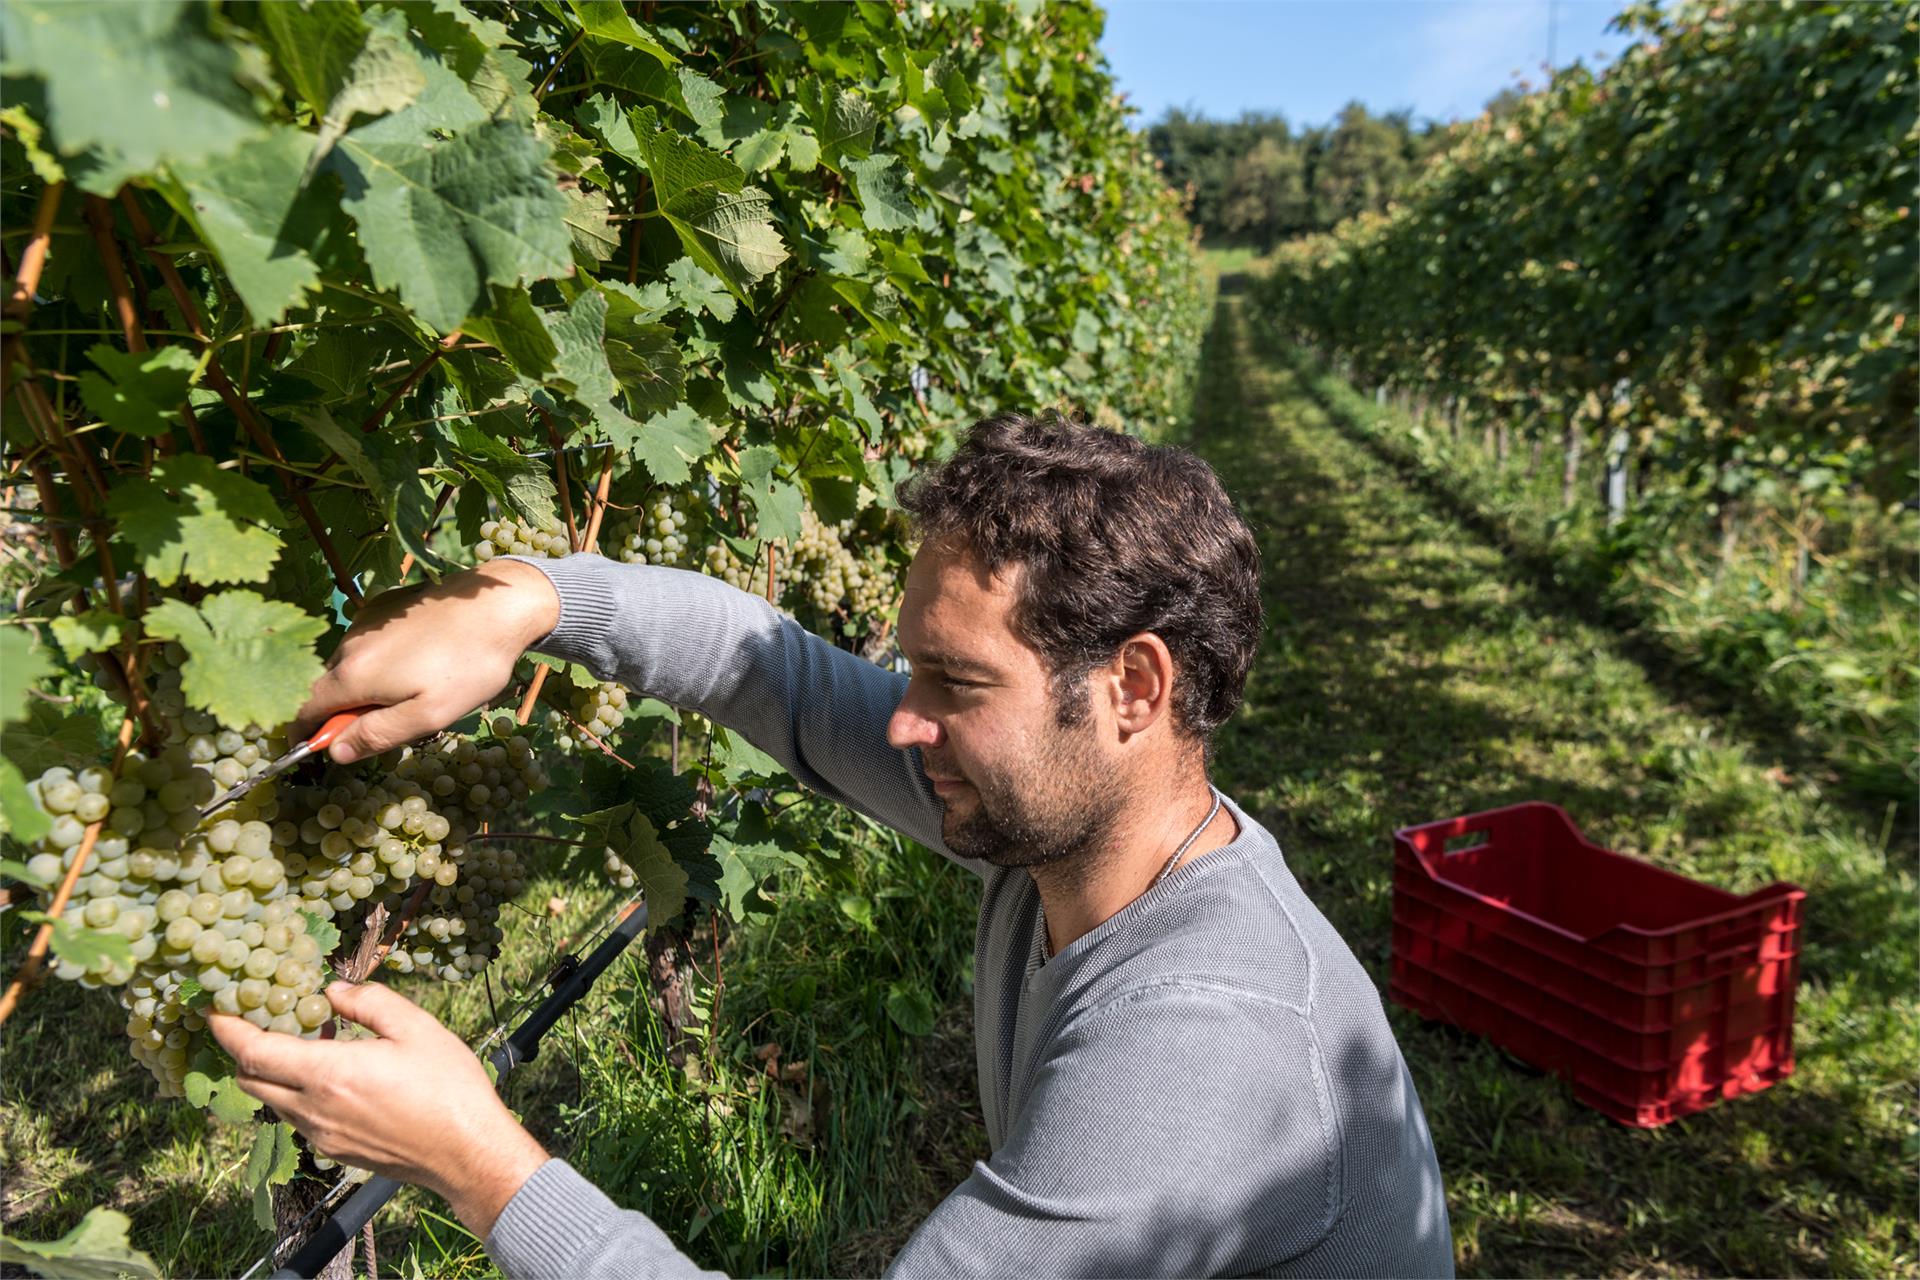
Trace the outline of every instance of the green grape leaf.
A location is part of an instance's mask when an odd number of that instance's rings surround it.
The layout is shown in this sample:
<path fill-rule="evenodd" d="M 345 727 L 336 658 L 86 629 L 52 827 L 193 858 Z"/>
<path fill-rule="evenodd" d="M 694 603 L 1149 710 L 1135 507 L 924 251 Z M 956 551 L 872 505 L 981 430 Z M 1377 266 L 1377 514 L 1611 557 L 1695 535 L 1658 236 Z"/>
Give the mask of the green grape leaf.
<path fill-rule="evenodd" d="M 180 406 L 186 399 L 196 360 L 182 347 L 164 347 L 141 353 L 122 353 L 103 343 L 89 348 L 88 357 L 102 372 L 83 372 L 79 377 L 80 395 L 87 407 L 116 430 L 150 438 L 165 434 L 172 428 Z"/>
<path fill-rule="evenodd" d="M 875 109 L 858 94 L 850 90 L 836 90 L 825 82 L 816 80 L 802 87 L 799 98 L 811 124 L 818 151 L 818 161 L 837 171 L 844 171 L 847 163 L 867 156 L 871 151 L 879 118 Z"/>
<path fill-rule="evenodd" d="M 767 128 L 750 135 L 733 149 L 730 157 L 745 173 L 752 174 L 766 171 L 774 167 L 787 149 L 788 137 L 787 131 L 777 128 Z"/>
<path fill-rule="evenodd" d="M 315 342 L 280 371 L 298 378 L 318 390 L 322 402 L 330 403 L 361 398 L 373 381 L 374 371 L 407 354 L 411 348 L 389 325 L 377 324 L 344 329 L 329 334 L 327 340 Z"/>
<path fill-rule="evenodd" d="M 29 633 L 18 627 L 0 628 L 0 725 L 9 725 L 25 717 L 28 707 L 31 687 L 57 670 L 46 652 Z"/>
<path fill-rule="evenodd" d="M 569 6 L 587 34 L 616 42 L 641 51 L 654 59 L 664 68 L 678 65 L 678 58 L 650 34 L 633 22 L 619 0 L 568 0 Z"/>
<path fill-rule="evenodd" d="M 107 0 L 78 4 L 55 0 L 11 0 L 0 8 L 0 70 L 10 77 L 35 77 L 45 83 L 46 131 L 59 155 L 69 157 L 97 148 L 102 163 L 81 181 L 87 190 L 110 197 L 128 177 L 152 173 L 164 163 L 212 158 L 227 153 L 263 127 L 238 76 L 243 68 L 238 49 L 207 37 L 208 8 L 178 0 Z"/>
<path fill-rule="evenodd" d="M 117 522 L 120 539 L 133 547 L 145 572 L 162 586 L 171 586 L 183 577 L 201 584 L 266 581 L 284 543 L 274 529 L 286 520 L 265 487 L 236 472 L 221 470 L 211 458 L 196 454 L 179 454 L 155 463 L 150 477 L 126 480 L 109 494 L 108 512 Z"/>
<path fill-rule="evenodd" d="M 299 913 L 307 923 L 306 933 L 314 938 L 319 947 L 322 956 L 331 956 L 338 946 L 341 938 L 341 931 L 333 921 L 311 910 L 303 909 Z"/>
<path fill-rule="evenodd" d="M 805 866 L 805 860 L 769 841 L 743 841 L 716 834 L 709 851 L 722 870 L 717 883 L 721 902 L 730 917 L 738 923 L 752 913 L 751 902 L 761 885 L 782 866 Z"/>
<path fill-rule="evenodd" d="M 864 281 L 833 277 L 829 283 L 834 292 L 846 301 L 872 328 L 876 336 L 887 342 L 909 343 L 909 335 L 901 327 L 902 311 L 897 294 L 889 288 L 878 287 Z"/>
<path fill-rule="evenodd" d="M 196 978 L 188 977 L 182 981 L 176 991 L 176 996 L 183 1007 L 197 1011 L 205 1009 L 211 1004 L 212 996 Z"/>
<path fill-rule="evenodd" d="M 596 262 L 603 262 L 613 257 L 620 247 L 620 234 L 613 229 L 610 221 L 611 209 L 608 197 L 603 192 L 573 190 L 566 193 L 565 219 L 574 251 Z"/>
<path fill-rule="evenodd" d="M 620 338 L 609 337 L 603 345 L 611 372 L 626 393 L 628 402 L 635 412 L 650 415 L 668 412 L 682 400 L 685 380 L 681 353 L 672 328 L 664 324 L 630 325 L 620 330 Z M 609 333 L 615 332 L 610 318 Z M 730 304 L 732 296 L 724 295 Z"/>
<path fill-rule="evenodd" d="M 275 324 L 320 284 L 315 257 L 345 223 L 335 216 L 328 192 L 301 180 L 312 146 L 311 136 L 296 128 L 276 127 L 262 137 L 246 141 L 231 154 L 217 159 L 176 162 L 169 170 L 174 181 L 159 187 L 173 208 L 189 219 L 217 258 L 256 325 Z M 338 345 L 337 338 L 309 350 Z M 267 11 L 298 7 L 270 5 Z"/>
<path fill-rule="evenodd" d="M 799 490 L 793 483 L 776 478 L 781 459 L 774 449 L 764 445 L 747 448 L 740 456 L 741 491 L 754 506 L 759 522 L 758 536 L 763 539 L 798 539 L 801 531 L 801 513 L 805 503 Z"/>
<path fill-rule="evenodd" d="M 0 858 L 0 876 L 20 881 L 35 889 L 48 889 L 55 886 L 52 881 L 37 875 L 25 864 L 13 859 Z"/>
<path fill-rule="evenodd" d="M 32 843 L 44 837 L 51 828 L 51 821 L 35 802 L 27 787 L 26 778 L 10 754 L 0 758 L 0 831 L 9 834 L 22 843 Z M 10 753 L 13 745 L 12 740 L 19 730 L 9 729 L 6 733 Z"/>
<path fill-rule="evenodd" d="M 68 916 L 52 917 L 41 911 L 26 911 L 20 916 L 24 922 L 35 924 L 52 923 L 49 945 L 54 955 L 70 963 L 90 970 L 104 961 L 117 966 L 129 966 L 133 964 L 130 939 L 117 931 L 93 929 Z"/>
<path fill-rule="evenodd" d="M 257 1131 L 249 1153 L 244 1182 L 252 1191 L 255 1222 L 263 1230 L 273 1230 L 275 1225 L 272 1202 L 271 1187 L 289 1183 L 298 1171 L 299 1157 L 292 1126 L 284 1123 L 262 1125 Z"/>
<path fill-rule="evenodd" d="M 396 12 L 386 11 L 374 15 L 368 22 L 362 46 L 338 77 L 320 124 L 306 172 L 310 176 L 345 132 L 355 116 L 377 116 L 402 109 L 416 100 L 427 87 L 427 74 L 421 61 L 408 42 L 406 17 Z"/>
<path fill-rule="evenodd" d="M 545 463 L 523 457 L 504 441 L 488 435 L 468 421 L 450 423 L 446 438 L 455 466 L 493 497 L 502 509 L 542 528 L 554 519 L 557 488 Z"/>
<path fill-rule="evenodd" d="M 659 209 L 674 229 L 685 249 L 700 267 L 720 278 L 742 302 L 749 302 L 745 289 L 772 271 L 789 255 L 770 219 L 772 204 L 763 193 L 744 187 L 745 175 L 736 164 L 694 140 L 659 128 L 656 113 L 649 107 L 631 112 L 630 121 L 636 144 L 653 182 Z"/>
<path fill-rule="evenodd" d="M 38 121 L 19 103 L 0 108 L 0 124 L 12 130 L 26 154 L 30 166 L 41 181 L 48 184 L 65 181 L 67 176 L 65 170 L 54 155 L 45 148 L 45 131 Z"/>
<path fill-rule="evenodd" d="M 712 190 L 695 191 L 661 208 L 690 255 L 703 267 L 721 278 L 738 298 L 752 306 L 746 289 L 776 269 L 790 255 L 771 220 L 772 204 L 763 193 L 749 189 L 735 193 Z"/>
<path fill-rule="evenodd" d="M 723 322 L 730 321 L 737 312 L 737 301 L 721 280 L 705 270 L 691 257 L 680 257 L 669 265 L 666 272 L 667 284 L 675 301 L 691 314 L 707 311 Z"/>
<path fill-rule="evenodd" d="M 438 143 L 399 125 L 418 108 L 346 134 L 327 163 L 340 170 L 347 189 L 342 204 L 358 223 L 361 245 L 380 287 L 395 289 L 420 320 L 442 333 L 450 331 L 485 301 L 487 284 L 512 284 L 564 275 L 572 269 L 565 197 L 557 187 L 546 147 L 525 125 L 506 119 L 487 120 Z"/>
<path fill-rule="evenodd" d="M 144 616 L 148 635 L 180 642 L 189 657 L 182 670 L 182 691 L 189 704 L 207 711 L 225 725 L 275 727 L 288 721 L 300 708 L 323 669 L 312 642 L 327 630 L 327 624 L 290 604 L 268 600 L 249 590 L 229 590 L 208 596 L 196 607 L 176 598 L 163 601 Z"/>
<path fill-rule="evenodd" d="M 367 27 L 357 3 L 266 5 L 256 10 L 280 75 L 318 117 L 347 78 L 349 67 L 366 42 Z"/>
<path fill-rule="evenodd" d="M 749 778 L 766 779 L 784 779 L 788 776 L 785 767 L 776 759 L 756 746 L 743 735 L 716 725 L 713 734 L 713 760 L 729 783 L 741 782 Z"/>
<path fill-rule="evenodd" d="M 63 654 L 71 663 L 86 655 L 112 649 L 122 641 L 132 626 L 127 619 L 106 609 L 94 608 L 76 615 L 56 617 L 50 624 L 50 629 Z"/>
<path fill-rule="evenodd" d="M 744 173 L 732 161 L 693 139 L 669 129 L 662 129 L 657 113 L 651 106 L 631 111 L 629 120 L 641 160 L 653 181 L 656 197 L 663 206 L 691 193 L 711 188 L 730 193 L 740 191 L 744 184 Z"/>
<path fill-rule="evenodd" d="M 890 1020 L 902 1031 L 911 1036 L 924 1036 L 933 1032 L 936 1022 L 936 1010 L 932 996 L 922 984 L 899 980 L 889 985 L 885 1006 Z"/>
<path fill-rule="evenodd" d="M 619 389 L 605 351 L 608 297 L 598 289 L 582 291 L 565 313 L 540 312 L 557 352 L 552 376 L 546 381 L 590 410 L 600 431 L 621 447 L 627 447 L 642 428 L 614 401 Z"/>
<path fill-rule="evenodd" d="M 4 735 L 0 737 L 0 750 L 25 773 L 36 774 L 56 765 L 77 768 L 96 762 L 103 744 L 101 727 L 96 717 L 88 714 L 74 714 L 71 708 L 33 699 L 22 717 L 5 723 Z M 5 665 L 4 650 L 0 650 L 0 669 Z"/>
<path fill-rule="evenodd" d="M 849 163 L 845 169 L 855 182 L 865 222 L 869 228 L 888 231 L 910 229 L 918 225 L 918 214 L 896 170 L 896 157 L 887 155 L 870 157 Z"/>
<path fill-rule="evenodd" d="M 683 404 L 647 420 L 625 446 L 639 459 L 656 482 L 670 486 L 684 484 L 691 476 L 691 464 L 704 457 L 711 447 L 712 438 L 706 423 L 692 407 Z"/>
<path fill-rule="evenodd" d="M 133 1248 L 129 1238 L 130 1218 L 115 1210 L 97 1207 L 89 1209 L 78 1225 L 56 1241 L 42 1242 L 25 1241 L 11 1235 L 0 1237 L 0 1262 L 24 1268 L 48 1280 L 160 1280 L 162 1273 L 149 1255 Z"/>
<path fill-rule="evenodd" d="M 192 1106 L 208 1109 L 215 1118 L 225 1123 L 235 1124 L 244 1123 L 253 1117 L 261 1105 L 259 1101 L 243 1091 L 232 1074 L 230 1063 L 225 1074 L 216 1076 L 202 1070 L 192 1070 L 182 1080 L 183 1093 Z"/>
<path fill-rule="evenodd" d="M 688 877 L 665 846 L 653 821 L 629 802 L 613 808 L 583 815 L 568 815 L 569 820 L 579 823 L 591 845 L 584 846 L 589 856 L 576 857 L 574 865 L 596 864 L 605 856 L 601 849 L 609 849 L 633 869 L 645 896 L 648 912 L 648 933 L 660 929 L 680 915 L 686 904 Z"/>
<path fill-rule="evenodd" d="M 420 451 L 412 438 L 386 433 L 368 435 L 342 427 L 324 407 L 298 411 L 293 415 L 343 459 L 364 484 L 387 518 L 388 530 L 394 539 L 424 567 L 435 574 L 447 569 L 447 562 L 428 541 L 434 506 L 433 494 L 420 476 Z"/>
<path fill-rule="evenodd" d="M 540 379 L 553 370 L 557 350 L 539 311 L 525 289 L 494 286 L 490 292 L 490 304 L 485 312 L 470 316 L 462 326 L 463 331 L 498 348 L 518 372 L 530 378 Z"/>

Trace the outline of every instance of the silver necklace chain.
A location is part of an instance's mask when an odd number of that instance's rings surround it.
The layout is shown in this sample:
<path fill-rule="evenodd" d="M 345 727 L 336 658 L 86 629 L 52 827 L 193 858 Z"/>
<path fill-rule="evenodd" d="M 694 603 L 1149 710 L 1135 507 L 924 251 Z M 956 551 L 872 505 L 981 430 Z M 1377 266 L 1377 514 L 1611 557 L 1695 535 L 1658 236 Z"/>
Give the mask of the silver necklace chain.
<path fill-rule="evenodd" d="M 1145 891 L 1150 892 L 1173 871 L 1193 844 L 1212 822 L 1220 810 L 1223 798 L 1222 793 L 1210 786 L 1214 798 L 1213 803 L 1205 819 L 1186 837 Z"/>

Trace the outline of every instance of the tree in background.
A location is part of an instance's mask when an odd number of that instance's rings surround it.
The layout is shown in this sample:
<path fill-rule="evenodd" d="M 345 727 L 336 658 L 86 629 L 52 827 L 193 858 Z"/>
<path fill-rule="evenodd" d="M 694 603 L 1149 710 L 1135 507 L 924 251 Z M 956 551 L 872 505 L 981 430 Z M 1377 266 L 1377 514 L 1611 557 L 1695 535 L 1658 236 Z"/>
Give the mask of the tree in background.
<path fill-rule="evenodd" d="M 1296 133 L 1281 115 L 1250 111 L 1231 121 L 1216 121 L 1174 107 L 1146 131 L 1148 144 L 1173 186 L 1189 191 L 1191 217 L 1209 240 L 1252 244 L 1264 249 L 1293 236 L 1328 230 L 1344 218 L 1361 212 L 1380 212 L 1405 187 L 1426 157 L 1441 149 L 1454 134 L 1454 126 L 1430 122 L 1416 128 L 1408 111 L 1375 115 L 1359 102 L 1352 102 L 1331 125 L 1309 127 Z"/>

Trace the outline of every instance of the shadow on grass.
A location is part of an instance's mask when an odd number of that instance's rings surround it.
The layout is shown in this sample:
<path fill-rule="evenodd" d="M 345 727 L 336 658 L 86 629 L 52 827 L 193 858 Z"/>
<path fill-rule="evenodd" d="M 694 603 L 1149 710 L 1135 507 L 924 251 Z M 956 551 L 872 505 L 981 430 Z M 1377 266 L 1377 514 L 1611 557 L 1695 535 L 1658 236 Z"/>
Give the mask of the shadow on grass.
<path fill-rule="evenodd" d="M 1703 667 L 1687 652 L 1645 627 L 1645 616 L 1627 604 L 1604 599 L 1602 569 L 1574 564 L 1516 539 L 1504 522 L 1472 506 L 1411 457 L 1364 430 L 1314 384 L 1317 372 L 1306 352 L 1269 342 L 1267 354 L 1292 369 L 1301 388 L 1331 421 L 1429 501 L 1430 509 L 1498 549 L 1551 607 L 1615 631 L 1618 650 L 1631 657 L 1666 695 L 1700 715 L 1717 718 L 1751 741 L 1763 742 L 1795 773 L 1828 775 L 1863 823 L 1880 824 L 1892 803 L 1901 847 L 1912 847 L 1920 833 L 1920 810 L 1911 782 L 1883 762 L 1857 756 L 1844 746 L 1817 741 L 1804 732 L 1800 712 L 1765 695 L 1737 676 Z"/>

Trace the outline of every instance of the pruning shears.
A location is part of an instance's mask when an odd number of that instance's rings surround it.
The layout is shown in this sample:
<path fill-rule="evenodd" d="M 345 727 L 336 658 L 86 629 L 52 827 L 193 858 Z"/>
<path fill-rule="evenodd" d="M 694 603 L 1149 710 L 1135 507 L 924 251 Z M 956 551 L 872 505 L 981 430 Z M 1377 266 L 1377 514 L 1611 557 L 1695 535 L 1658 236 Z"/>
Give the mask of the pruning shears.
<path fill-rule="evenodd" d="M 215 811 L 240 798 L 257 786 L 293 768 L 316 753 L 322 752 L 365 712 L 375 709 L 369 705 L 336 713 L 330 717 L 309 737 L 279 757 L 264 770 L 251 776 L 221 794 L 199 811 L 203 819 Z"/>

